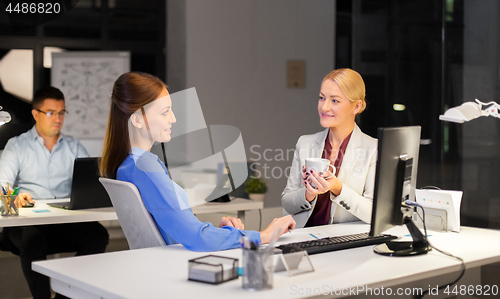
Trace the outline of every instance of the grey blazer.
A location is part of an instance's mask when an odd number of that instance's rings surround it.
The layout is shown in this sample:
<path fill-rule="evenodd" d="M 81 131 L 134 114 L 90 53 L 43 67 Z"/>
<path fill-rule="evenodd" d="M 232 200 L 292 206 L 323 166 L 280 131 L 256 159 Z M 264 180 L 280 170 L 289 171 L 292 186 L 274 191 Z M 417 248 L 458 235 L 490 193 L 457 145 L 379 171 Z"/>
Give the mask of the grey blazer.
<path fill-rule="evenodd" d="M 336 196 L 330 192 L 330 199 L 332 199 L 330 224 L 362 220 L 370 224 L 374 189 L 377 154 L 377 140 L 365 134 L 364 135 L 356 124 L 347 147 L 337 178 L 344 183 L 340 194 Z M 282 194 L 281 199 L 284 210 L 284 215 L 291 214 L 295 220 L 298 228 L 304 227 L 315 206 L 316 199 L 309 203 L 305 197 L 305 188 L 301 176 L 301 170 L 306 158 L 314 157 L 318 158 L 322 155 L 324 144 L 329 128 L 315 134 L 301 136 L 297 142 L 289 178 Z"/>

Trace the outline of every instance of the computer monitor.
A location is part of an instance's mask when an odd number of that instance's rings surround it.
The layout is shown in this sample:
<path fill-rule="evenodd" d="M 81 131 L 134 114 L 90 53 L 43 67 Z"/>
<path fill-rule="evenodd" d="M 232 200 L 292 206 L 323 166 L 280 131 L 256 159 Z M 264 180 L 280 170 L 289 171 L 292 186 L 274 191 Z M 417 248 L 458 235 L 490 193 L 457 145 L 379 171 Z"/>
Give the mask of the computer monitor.
<path fill-rule="evenodd" d="M 425 238 L 412 220 L 413 208 L 404 203 L 408 199 L 414 202 L 418 162 L 421 126 L 410 126 L 406 127 L 378 128 L 378 152 L 372 213 L 370 236 L 376 236 L 393 226 L 405 224 L 413 238 L 412 242 L 391 241 L 377 246 L 373 249 L 376 253 L 393 256 L 403 256 L 423 254 L 427 253 L 430 249 L 429 245 Z"/>

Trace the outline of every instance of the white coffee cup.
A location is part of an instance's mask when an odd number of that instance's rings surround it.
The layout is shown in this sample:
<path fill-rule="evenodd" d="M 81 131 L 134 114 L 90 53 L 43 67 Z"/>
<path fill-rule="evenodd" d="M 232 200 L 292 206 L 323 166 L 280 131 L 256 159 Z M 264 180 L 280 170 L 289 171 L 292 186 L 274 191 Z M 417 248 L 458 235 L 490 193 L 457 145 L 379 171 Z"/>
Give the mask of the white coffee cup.
<path fill-rule="evenodd" d="M 330 170 L 332 174 L 327 177 L 323 177 L 326 179 L 330 178 L 335 175 L 336 168 L 330 162 L 330 160 L 321 158 L 307 158 L 305 159 L 306 171 L 309 172 L 312 170 L 318 173 L 323 172 Z"/>

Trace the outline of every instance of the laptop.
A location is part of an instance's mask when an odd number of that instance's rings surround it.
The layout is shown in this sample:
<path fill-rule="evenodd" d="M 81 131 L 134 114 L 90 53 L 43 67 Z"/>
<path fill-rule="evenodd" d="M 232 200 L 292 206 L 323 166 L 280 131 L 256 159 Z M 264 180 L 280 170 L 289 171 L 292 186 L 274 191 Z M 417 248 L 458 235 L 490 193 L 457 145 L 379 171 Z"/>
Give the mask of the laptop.
<path fill-rule="evenodd" d="M 48 203 L 50 206 L 72 210 L 86 209 L 106 207 L 111 207 L 112 205 L 108 194 L 105 189 L 99 181 L 98 158 L 94 157 L 89 158 L 75 158 L 74 166 L 71 193 L 69 201 Z"/>

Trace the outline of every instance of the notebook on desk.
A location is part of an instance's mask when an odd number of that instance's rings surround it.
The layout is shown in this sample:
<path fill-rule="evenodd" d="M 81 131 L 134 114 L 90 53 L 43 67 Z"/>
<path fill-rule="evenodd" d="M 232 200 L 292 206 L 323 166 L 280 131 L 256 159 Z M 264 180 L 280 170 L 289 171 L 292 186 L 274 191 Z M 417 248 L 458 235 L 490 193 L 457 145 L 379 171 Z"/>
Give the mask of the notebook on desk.
<path fill-rule="evenodd" d="M 108 207 L 113 206 L 107 192 L 99 181 L 98 158 L 76 158 L 74 164 L 71 194 L 69 200 L 60 202 L 48 203 L 50 206 L 72 210 Z"/>

